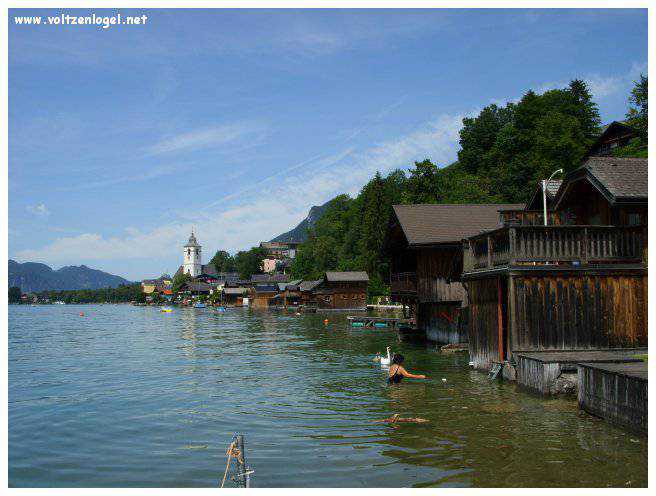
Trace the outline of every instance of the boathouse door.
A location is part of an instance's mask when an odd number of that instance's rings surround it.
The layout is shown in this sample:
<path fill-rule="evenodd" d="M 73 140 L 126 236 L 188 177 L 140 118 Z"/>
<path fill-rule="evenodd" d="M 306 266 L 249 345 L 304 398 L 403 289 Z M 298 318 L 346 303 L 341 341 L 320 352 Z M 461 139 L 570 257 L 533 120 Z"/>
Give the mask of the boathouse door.
<path fill-rule="evenodd" d="M 506 278 L 502 277 L 497 277 L 498 293 L 498 304 L 497 308 L 498 324 L 498 357 L 500 363 L 508 359 L 508 354 L 508 283 Z"/>

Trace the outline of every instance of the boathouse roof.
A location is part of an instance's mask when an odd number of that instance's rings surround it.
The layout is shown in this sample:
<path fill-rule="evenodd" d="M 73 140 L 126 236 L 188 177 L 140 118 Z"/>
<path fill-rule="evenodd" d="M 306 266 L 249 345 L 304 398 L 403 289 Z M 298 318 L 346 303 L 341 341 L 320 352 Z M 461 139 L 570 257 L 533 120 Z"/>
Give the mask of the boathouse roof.
<path fill-rule="evenodd" d="M 499 210 L 519 210 L 524 208 L 524 204 L 416 204 L 414 205 L 393 205 L 393 211 L 409 246 L 422 246 L 440 244 L 458 244 L 463 239 L 487 230 L 495 229 L 500 223 Z"/>
<path fill-rule="evenodd" d="M 333 271 L 327 271 L 325 274 L 325 280 L 331 282 L 368 282 L 369 278 L 367 273 L 363 271 L 347 271 L 343 272 Z"/>
<path fill-rule="evenodd" d="M 250 279 L 252 283 L 271 283 L 288 282 L 290 277 L 286 274 L 253 274 Z"/>
<path fill-rule="evenodd" d="M 203 282 L 189 281 L 183 284 L 183 288 L 189 291 L 196 292 L 209 292 L 212 287 L 208 284 Z"/>
<path fill-rule="evenodd" d="M 318 286 L 324 281 L 320 279 L 321 280 L 305 280 L 300 283 L 299 286 L 300 291 L 310 291 L 314 289 Z"/>
<path fill-rule="evenodd" d="M 616 201 L 623 199 L 647 199 L 648 193 L 648 185 L 647 176 L 648 160 L 643 158 L 590 157 L 586 162 L 585 167 L 608 191 L 612 195 Z"/>
<path fill-rule="evenodd" d="M 233 287 L 229 287 L 223 289 L 224 294 L 231 295 L 242 295 L 246 293 L 247 289 L 242 287 L 238 287 L 232 288 Z"/>
<path fill-rule="evenodd" d="M 567 193 L 570 186 L 577 181 L 586 179 L 612 204 L 626 202 L 646 202 L 648 195 L 648 158 L 640 158 L 600 157 L 596 156 L 587 159 L 583 166 L 573 171 L 566 176 L 565 183 L 561 188 L 557 196 L 555 208 L 557 208 Z"/>
<path fill-rule="evenodd" d="M 261 293 L 278 292 L 278 285 L 274 283 L 267 283 L 265 284 L 258 284 L 254 286 L 254 289 L 256 293 Z"/>

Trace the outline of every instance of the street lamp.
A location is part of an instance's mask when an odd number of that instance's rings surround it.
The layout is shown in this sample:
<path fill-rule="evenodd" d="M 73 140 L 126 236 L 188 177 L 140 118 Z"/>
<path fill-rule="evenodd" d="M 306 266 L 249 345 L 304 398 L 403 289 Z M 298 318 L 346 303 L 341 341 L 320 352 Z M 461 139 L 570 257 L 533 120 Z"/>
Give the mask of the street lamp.
<path fill-rule="evenodd" d="M 563 169 L 558 169 L 552 173 L 548 180 L 542 180 L 543 198 L 543 206 L 544 222 L 545 227 L 548 225 L 547 208 L 547 201 L 546 192 L 547 184 L 553 177 L 555 175 L 559 173 L 563 173 Z"/>

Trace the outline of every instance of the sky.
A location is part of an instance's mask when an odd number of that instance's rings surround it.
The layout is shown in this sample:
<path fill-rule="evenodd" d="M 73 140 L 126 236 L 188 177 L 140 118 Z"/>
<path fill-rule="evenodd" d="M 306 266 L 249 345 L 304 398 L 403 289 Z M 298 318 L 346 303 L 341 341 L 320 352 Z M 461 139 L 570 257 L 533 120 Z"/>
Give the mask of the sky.
<path fill-rule="evenodd" d="M 355 194 L 375 172 L 410 168 L 415 160 L 429 159 L 443 167 L 457 158 L 459 130 L 464 116 L 474 115 L 488 104 L 518 100 L 529 88 L 539 92 L 564 86 L 575 77 L 587 80 L 604 122 L 624 118 L 633 81 L 647 71 L 647 10 L 238 10 L 120 10 L 121 15 L 148 15 L 146 24 L 103 28 L 95 26 L 15 25 L 15 15 L 113 15 L 117 10 L 10 10 L 9 21 L 9 256 L 18 261 L 39 261 L 54 267 L 83 264 L 134 280 L 174 272 L 182 261 L 182 248 L 193 226 L 207 261 L 218 248 L 234 252 L 254 246 L 296 226 L 311 208 L 341 193 Z"/>

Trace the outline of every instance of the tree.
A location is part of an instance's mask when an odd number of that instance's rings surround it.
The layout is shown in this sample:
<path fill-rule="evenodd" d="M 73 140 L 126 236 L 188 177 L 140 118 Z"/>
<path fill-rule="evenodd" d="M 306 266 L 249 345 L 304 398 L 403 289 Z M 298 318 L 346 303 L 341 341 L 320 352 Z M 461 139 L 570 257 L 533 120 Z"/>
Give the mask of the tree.
<path fill-rule="evenodd" d="M 236 271 L 235 259 L 226 251 L 222 250 L 218 250 L 210 261 L 211 264 L 215 266 L 216 270 L 219 272 L 232 272 Z"/>
<path fill-rule="evenodd" d="M 173 293 L 179 292 L 181 288 L 185 283 L 190 281 L 193 279 L 190 274 L 181 272 L 175 275 L 172 282 L 172 289 Z"/>
<path fill-rule="evenodd" d="M 11 286 L 8 290 L 8 302 L 11 303 L 20 303 L 21 301 L 21 290 L 20 288 L 15 286 Z"/>
<path fill-rule="evenodd" d="M 436 203 L 439 197 L 438 172 L 437 166 L 433 164 L 430 160 L 427 159 L 421 162 L 415 162 L 415 168 L 410 170 L 410 176 L 407 181 L 406 188 L 403 197 L 404 203 L 411 204 L 432 203 Z"/>
<path fill-rule="evenodd" d="M 638 130 L 642 144 L 646 145 L 648 141 L 648 78 L 641 74 L 640 80 L 635 82 L 628 101 L 632 105 L 629 109 L 626 116 L 629 124 Z"/>
<path fill-rule="evenodd" d="M 249 279 L 254 274 L 259 274 L 263 273 L 263 261 L 267 254 L 265 249 L 258 247 L 253 247 L 247 251 L 241 251 L 236 254 L 234 258 L 235 267 L 237 271 L 242 279 Z"/>

